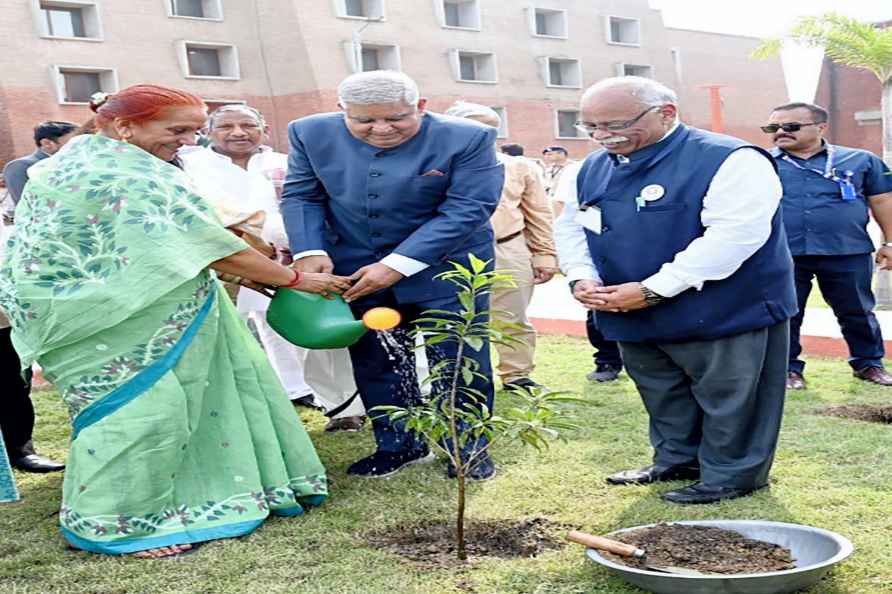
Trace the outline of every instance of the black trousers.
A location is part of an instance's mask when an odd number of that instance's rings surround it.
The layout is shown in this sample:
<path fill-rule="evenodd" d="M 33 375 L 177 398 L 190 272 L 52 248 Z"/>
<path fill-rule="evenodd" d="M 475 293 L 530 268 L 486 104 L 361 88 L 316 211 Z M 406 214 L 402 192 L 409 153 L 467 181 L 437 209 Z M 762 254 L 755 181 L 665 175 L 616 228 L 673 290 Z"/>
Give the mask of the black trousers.
<path fill-rule="evenodd" d="M 784 406 L 789 324 L 784 322 L 774 326 L 714 340 L 660 344 L 620 342 L 626 370 L 635 383 L 650 417 L 650 439 L 655 452 L 654 463 L 665 466 L 699 464 L 702 484 L 715 487 L 756 488 L 766 485 L 778 440 Z"/>
<path fill-rule="evenodd" d="M 884 354 L 884 345 L 880 326 L 873 312 L 875 301 L 871 284 L 873 269 L 872 253 L 842 256 L 794 256 L 795 281 L 799 308 L 799 313 L 791 319 L 790 336 L 789 370 L 802 373 L 806 363 L 798 358 L 801 353 L 800 330 L 808 298 L 812 288 L 812 279 L 816 278 L 821 293 L 834 312 L 850 353 L 849 363 L 856 371 L 872 366 L 881 367 Z"/>
<path fill-rule="evenodd" d="M 596 314 L 591 310 L 587 310 L 586 328 L 587 336 L 590 343 L 595 350 L 593 357 L 596 367 L 604 366 L 608 365 L 616 368 L 622 367 L 622 358 L 620 352 L 618 342 L 606 339 L 600 331 L 597 325 Z"/>
<path fill-rule="evenodd" d="M 421 394 L 415 367 L 414 342 L 407 333 L 425 310 L 432 309 L 460 312 L 461 306 L 456 295 L 419 303 L 399 303 L 391 290 L 383 290 L 351 304 L 351 308 L 357 318 L 373 307 L 384 306 L 397 309 L 403 318 L 400 327 L 390 335 L 394 343 L 383 342 L 376 332 L 368 332 L 349 348 L 355 380 L 364 406 L 370 415 L 378 450 L 386 452 L 406 452 L 420 449 L 422 445 L 417 437 L 405 429 L 402 422 L 394 422 L 373 409 L 378 406 L 408 406 L 420 400 Z M 464 350 L 465 356 L 477 362 L 475 380 L 467 387 L 477 391 L 491 412 L 494 404 L 490 347 L 487 339 L 478 351 L 468 348 Z M 458 346 L 451 340 L 425 349 L 430 367 L 445 359 L 455 360 Z M 489 308 L 489 296 L 478 297 L 477 310 L 482 311 Z M 431 387 L 435 392 L 443 388 L 435 382 Z M 477 321 L 488 323 L 488 319 L 481 317 Z M 466 394 L 460 401 L 468 401 Z"/>
<path fill-rule="evenodd" d="M 26 372 L 27 382 L 21 378 L 20 360 L 12 345 L 10 328 L 0 329 L 0 384 L 3 388 L 2 403 L 0 410 L 0 427 L 6 448 L 12 457 L 22 453 L 23 448 L 30 447 L 35 419 L 34 411 L 30 396 L 31 371 Z"/>

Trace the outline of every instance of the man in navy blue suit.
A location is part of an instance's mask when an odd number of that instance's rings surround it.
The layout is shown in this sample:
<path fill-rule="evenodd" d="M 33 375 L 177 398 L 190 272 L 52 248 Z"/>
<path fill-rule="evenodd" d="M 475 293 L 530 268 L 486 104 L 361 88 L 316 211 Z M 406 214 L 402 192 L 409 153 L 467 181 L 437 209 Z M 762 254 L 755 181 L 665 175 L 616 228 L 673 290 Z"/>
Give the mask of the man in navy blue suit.
<path fill-rule="evenodd" d="M 367 411 L 382 405 L 405 406 L 420 398 L 413 362 L 412 345 L 405 328 L 426 309 L 460 311 L 455 285 L 434 277 L 451 268 L 450 261 L 467 264 L 469 252 L 486 261 L 494 258 L 494 236 L 489 220 L 499 201 L 504 174 L 495 153 L 495 129 L 467 120 L 427 113 L 415 82 L 399 72 L 378 71 L 355 74 L 345 79 L 338 87 L 339 112 L 312 115 L 292 122 L 289 127 L 289 160 L 281 207 L 296 267 L 300 271 L 326 271 L 352 277 L 353 285 L 344 295 L 357 317 L 376 305 L 399 309 L 404 321 L 396 335 L 409 361 L 402 365 L 393 359 L 374 333 L 368 333 L 350 349 L 356 382 Z M 428 448 L 399 425 L 379 416 L 372 421 L 378 450 L 350 466 L 347 473 L 372 477 L 388 476 L 413 463 L 430 459 Z M 486 380 L 478 380 L 471 387 L 483 393 L 488 407 L 492 408 L 493 392 L 489 345 L 472 354 Z M 493 477 L 496 468 L 486 454 L 479 456 L 469 476 L 481 480 Z M 455 346 L 444 343 L 426 353 L 431 361 L 455 357 Z M 487 309 L 488 299 L 482 299 L 478 306 Z"/>

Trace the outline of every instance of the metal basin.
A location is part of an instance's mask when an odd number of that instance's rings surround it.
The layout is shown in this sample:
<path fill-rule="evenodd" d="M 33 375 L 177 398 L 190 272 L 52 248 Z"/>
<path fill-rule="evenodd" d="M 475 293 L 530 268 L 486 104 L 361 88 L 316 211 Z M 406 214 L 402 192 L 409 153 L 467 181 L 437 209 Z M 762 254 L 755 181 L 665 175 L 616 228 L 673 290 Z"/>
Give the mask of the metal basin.
<path fill-rule="evenodd" d="M 762 573 L 713 576 L 692 576 L 669 574 L 637 569 L 613 562 L 601 556 L 596 550 L 588 549 L 587 554 L 592 560 L 608 568 L 611 572 L 639 588 L 658 594 L 781 594 L 808 588 L 815 584 L 835 565 L 851 555 L 854 548 L 849 540 L 831 531 L 795 524 L 753 520 L 711 520 L 707 521 L 681 521 L 674 524 L 707 526 L 736 531 L 746 537 L 773 543 L 790 549 L 796 565 L 796 569 Z M 651 524 L 616 531 L 611 534 L 616 535 L 633 530 L 655 526 Z"/>

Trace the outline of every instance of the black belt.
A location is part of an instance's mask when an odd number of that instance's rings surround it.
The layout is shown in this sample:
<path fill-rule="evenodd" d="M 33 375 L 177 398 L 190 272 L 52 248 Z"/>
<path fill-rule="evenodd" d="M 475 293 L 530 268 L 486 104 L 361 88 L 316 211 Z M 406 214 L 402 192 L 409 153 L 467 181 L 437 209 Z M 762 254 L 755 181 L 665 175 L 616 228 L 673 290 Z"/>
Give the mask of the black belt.
<path fill-rule="evenodd" d="M 523 232 L 523 229 L 514 233 L 496 240 L 496 243 L 499 244 L 505 243 L 514 239 L 520 236 Z"/>

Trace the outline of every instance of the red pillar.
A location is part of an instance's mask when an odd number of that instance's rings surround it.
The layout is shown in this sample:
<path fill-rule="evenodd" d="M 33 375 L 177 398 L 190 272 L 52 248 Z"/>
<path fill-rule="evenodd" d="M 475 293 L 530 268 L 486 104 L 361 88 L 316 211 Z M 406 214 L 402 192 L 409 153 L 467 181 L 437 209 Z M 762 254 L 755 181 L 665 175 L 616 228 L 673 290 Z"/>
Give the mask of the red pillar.
<path fill-rule="evenodd" d="M 720 89 L 728 85 L 716 84 L 706 84 L 698 86 L 698 88 L 709 90 L 710 100 L 710 109 L 711 121 L 710 128 L 713 132 L 720 133 L 724 133 L 723 106 L 723 102 Z"/>

